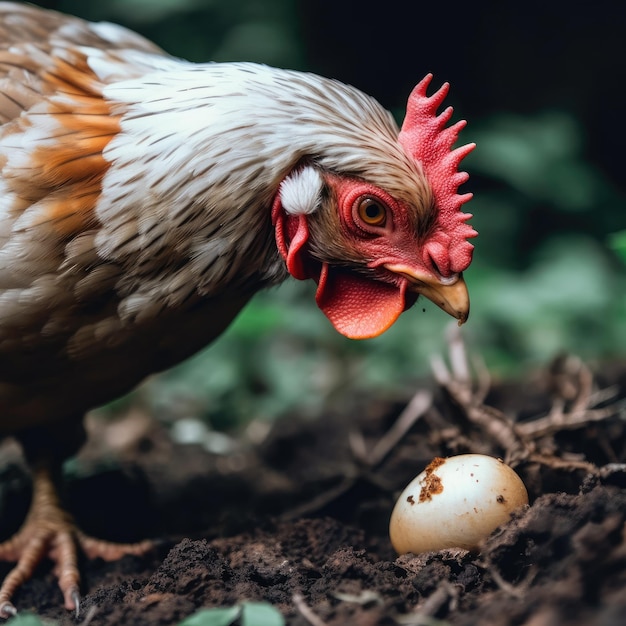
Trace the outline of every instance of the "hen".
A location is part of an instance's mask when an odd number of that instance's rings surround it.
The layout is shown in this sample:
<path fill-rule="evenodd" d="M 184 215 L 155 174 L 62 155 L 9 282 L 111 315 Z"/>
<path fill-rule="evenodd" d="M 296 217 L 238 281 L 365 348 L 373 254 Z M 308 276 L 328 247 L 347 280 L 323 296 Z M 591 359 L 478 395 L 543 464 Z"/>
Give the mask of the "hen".
<path fill-rule="evenodd" d="M 437 113 L 449 87 L 428 96 L 429 75 L 412 92 L 402 130 L 376 101 L 352 87 L 319 76 L 246 63 L 196 64 L 173 58 L 134 33 L 110 23 L 94 23 L 20 4 L 1 2 L 0 13 L 0 435 L 17 437 L 34 472 L 34 493 L 30 513 L 18 534 L 0 545 L 0 558 L 18 561 L 0 588 L 0 613 L 6 617 L 16 612 L 10 598 L 44 556 L 53 558 L 67 609 L 77 608 L 79 579 L 76 542 L 91 556 L 110 558 L 145 549 L 143 545 L 115 546 L 83 536 L 59 504 L 54 485 L 61 462 L 81 445 L 83 412 L 128 391 L 145 376 L 181 361 L 217 337 L 256 291 L 292 276 L 317 282 L 316 303 L 340 333 L 352 338 L 374 337 L 384 331 L 422 294 L 463 323 L 470 303 L 462 274 L 471 261 L 474 232 L 460 208 L 472 195 L 457 192 L 468 176 L 457 167 L 474 144 L 452 149 L 464 121 L 447 127 L 453 109 Z"/>

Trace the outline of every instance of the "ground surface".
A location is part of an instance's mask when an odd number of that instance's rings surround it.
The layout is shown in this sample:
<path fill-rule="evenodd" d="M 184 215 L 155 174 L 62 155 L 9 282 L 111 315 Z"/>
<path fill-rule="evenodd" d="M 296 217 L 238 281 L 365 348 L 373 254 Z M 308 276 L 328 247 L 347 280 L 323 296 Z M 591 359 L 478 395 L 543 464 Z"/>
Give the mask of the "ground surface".
<path fill-rule="evenodd" d="M 100 626 L 176 624 L 200 608 L 263 600 L 279 608 L 289 625 L 308 625 L 475 624 L 499 626 L 614 625 L 626 624 L 626 471 L 626 434 L 623 405 L 626 394 L 626 367 L 604 366 L 593 374 L 577 359 L 563 359 L 526 380 L 488 388 L 485 378 L 469 386 L 464 371 L 464 356 L 458 348 L 452 350 L 453 374 L 439 367 L 439 384 L 420 383 L 417 396 L 388 401 L 360 396 L 351 410 L 316 421 L 283 420 L 267 433 L 258 424 L 227 454 L 208 453 L 202 446 L 173 443 L 168 432 L 135 408 L 119 423 L 90 425 L 94 434 L 67 486 L 68 502 L 85 531 L 114 540 L 133 540 L 148 536 L 158 538 L 153 553 L 112 563 L 83 561 L 83 603 L 79 619 L 64 611 L 49 563 L 41 564 L 36 578 L 25 585 L 14 599 L 18 607 L 64 625 L 78 623 Z M 432 458 L 469 451 L 504 457 L 526 481 L 532 505 L 489 538 L 479 556 L 455 550 L 396 558 L 389 543 L 386 524 L 398 493 Z M 28 503 L 28 478 L 19 462 L 11 462 L 11 450 L 5 447 L 1 479 L 4 537 L 16 528 Z M 10 567 L 0 563 L 0 575 Z"/>

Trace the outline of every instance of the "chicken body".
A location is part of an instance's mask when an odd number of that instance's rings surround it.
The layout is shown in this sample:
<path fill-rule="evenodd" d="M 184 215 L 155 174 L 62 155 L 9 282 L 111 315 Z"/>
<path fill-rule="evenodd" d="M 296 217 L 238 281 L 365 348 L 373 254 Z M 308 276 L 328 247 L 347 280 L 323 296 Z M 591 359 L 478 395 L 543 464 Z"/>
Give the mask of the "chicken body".
<path fill-rule="evenodd" d="M 307 116 L 297 89 L 319 89 L 317 104 L 324 102 L 324 84 L 315 85 L 310 77 L 252 65 L 198 66 L 150 52 L 125 48 L 118 54 L 100 52 L 113 44 L 90 31 L 93 26 L 59 17 L 58 34 L 53 21 L 44 23 L 49 34 L 33 29 L 31 43 L 15 42 L 0 58 L 5 93 L 0 148 L 2 162 L 0 232 L 0 399 L 3 412 L 0 428 L 14 430 L 82 411 L 129 389 L 147 374 L 178 362 L 219 335 L 253 293 L 288 276 L 276 247 L 269 212 L 280 181 L 301 158 L 314 153 L 325 124 L 325 103 L 304 127 L 297 118 Z M 42 19 L 34 9 L 9 7 L 4 23 L 25 20 Z M 118 29 L 105 30 L 118 45 L 133 45 L 135 40 L 116 42 Z M 12 26 L 1 41 L 25 35 Z M 85 40 L 99 48 L 79 49 Z M 98 68 L 99 76 L 85 64 L 89 61 Z"/>
<path fill-rule="evenodd" d="M 62 423 L 79 425 L 84 412 L 129 390 L 148 374 L 174 365 L 218 336 L 255 292 L 290 276 L 318 282 L 317 303 L 340 332 L 355 338 L 379 335 L 422 293 L 463 322 L 469 306 L 461 273 L 471 261 L 471 245 L 465 240 L 475 234 L 458 208 L 468 197 L 455 194 L 466 175 L 455 168 L 472 146 L 450 152 L 460 125 L 443 129 L 452 111 L 437 119 L 433 113 L 445 94 L 426 98 L 424 82 L 413 106 L 417 121 L 408 120 L 400 133 L 391 115 L 374 100 L 352 87 L 314 75 L 250 64 L 194 64 L 170 57 L 136 34 L 111 24 L 96 24 L 18 4 L 0 2 L 0 394 L 0 435 L 15 435 L 24 441 L 28 458 L 56 462 L 71 452 L 71 445 L 52 450 L 47 437 Z M 68 608 L 74 607 L 76 576 L 63 588 Z M 427 119 L 435 120 L 427 133 L 411 130 Z"/>

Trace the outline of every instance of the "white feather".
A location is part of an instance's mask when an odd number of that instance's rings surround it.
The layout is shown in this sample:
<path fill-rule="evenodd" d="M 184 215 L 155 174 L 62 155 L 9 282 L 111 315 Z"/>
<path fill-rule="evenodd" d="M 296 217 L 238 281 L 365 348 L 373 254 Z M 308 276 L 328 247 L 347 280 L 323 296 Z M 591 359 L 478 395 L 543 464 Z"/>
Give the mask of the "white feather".
<path fill-rule="evenodd" d="M 284 180 L 280 187 L 280 196 L 282 205 L 285 211 L 291 214 L 312 214 L 320 206 L 323 180 L 317 170 L 312 167 L 305 167 L 304 169 L 295 172 Z"/>

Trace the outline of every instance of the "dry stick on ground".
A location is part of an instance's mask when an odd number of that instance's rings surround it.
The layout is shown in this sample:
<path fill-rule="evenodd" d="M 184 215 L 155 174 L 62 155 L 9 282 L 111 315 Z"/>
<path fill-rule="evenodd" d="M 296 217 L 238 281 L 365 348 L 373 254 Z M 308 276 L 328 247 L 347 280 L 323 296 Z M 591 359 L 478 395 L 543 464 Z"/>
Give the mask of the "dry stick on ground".
<path fill-rule="evenodd" d="M 601 409 L 596 406 L 616 396 L 615 388 L 604 389 L 594 393 L 592 372 L 580 359 L 569 357 L 561 360 L 559 369 L 553 373 L 557 395 L 549 415 L 521 424 L 515 423 L 501 411 L 483 404 L 485 396 L 485 371 L 479 371 L 479 384 L 477 392 L 473 388 L 466 350 L 459 330 L 454 327 L 448 335 L 450 368 L 440 356 L 432 360 L 432 370 L 438 383 L 461 409 L 470 423 L 480 428 L 494 443 L 505 451 L 505 462 L 514 466 L 524 462 L 531 462 L 561 469 L 582 469 L 596 474 L 600 470 L 592 463 L 582 460 L 572 460 L 539 453 L 536 446 L 537 441 L 562 431 L 580 428 L 594 422 L 604 420 L 619 413 L 624 408 L 624 401 L 618 401 Z"/>
<path fill-rule="evenodd" d="M 315 614 L 313 610 L 307 605 L 302 594 L 296 592 L 292 598 L 295 607 L 304 619 L 312 626 L 326 626 L 325 622 Z"/>
<path fill-rule="evenodd" d="M 98 612 L 98 608 L 96 605 L 92 605 L 88 610 L 83 620 L 79 626 L 88 626 L 94 619 Z"/>
<path fill-rule="evenodd" d="M 457 602 L 460 590 L 458 586 L 452 584 L 447 580 L 442 580 L 437 587 L 435 591 L 422 602 L 413 612 L 406 614 L 397 617 L 395 621 L 403 626 L 427 626 L 446 623 L 435 619 L 434 616 L 448 604 L 448 609 L 454 609 L 451 605 Z"/>
<path fill-rule="evenodd" d="M 349 442 L 352 452 L 360 467 L 356 467 L 353 473 L 338 483 L 304 504 L 283 514 L 280 519 L 294 519 L 318 511 L 344 495 L 361 477 L 368 477 L 376 483 L 372 474 L 384 461 L 412 427 L 431 407 L 433 403 L 433 396 L 431 392 L 424 390 L 419 390 L 413 397 L 389 430 L 378 442 L 370 452 L 360 431 L 352 431 L 349 436 Z"/>
<path fill-rule="evenodd" d="M 416 422 L 426 413 L 433 403 L 433 395 L 429 391 L 419 390 L 409 402 L 391 427 L 376 444 L 372 450 L 368 451 L 361 433 L 357 431 L 350 432 L 350 444 L 354 455 L 360 462 L 371 470 L 379 467 L 406 435 Z"/>
<path fill-rule="evenodd" d="M 456 330 L 448 333 L 450 364 L 450 370 L 441 356 L 434 357 L 431 362 L 432 371 L 439 386 L 445 390 L 452 399 L 464 412 L 469 422 L 479 427 L 493 441 L 501 448 L 507 451 L 505 461 L 510 464 L 522 459 L 526 459 L 535 447 L 523 439 L 517 431 L 517 426 L 503 413 L 492 407 L 482 404 L 486 393 L 482 384 L 481 393 L 475 394 L 472 383 L 465 346 L 462 340 L 460 332 Z M 458 372 L 463 373 L 459 378 Z"/>
<path fill-rule="evenodd" d="M 475 563 L 484 569 L 489 575 L 498 588 L 508 595 L 520 599 L 527 597 L 528 591 L 537 575 L 539 570 L 536 564 L 531 565 L 523 579 L 515 585 L 505 580 L 502 576 L 496 564 L 490 558 L 487 561 Z"/>

